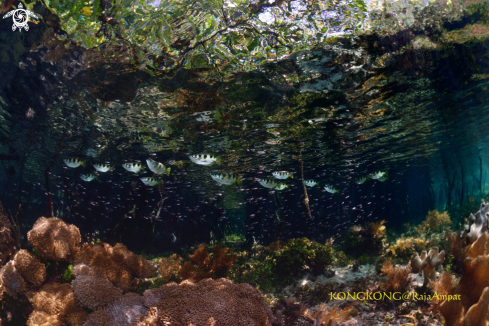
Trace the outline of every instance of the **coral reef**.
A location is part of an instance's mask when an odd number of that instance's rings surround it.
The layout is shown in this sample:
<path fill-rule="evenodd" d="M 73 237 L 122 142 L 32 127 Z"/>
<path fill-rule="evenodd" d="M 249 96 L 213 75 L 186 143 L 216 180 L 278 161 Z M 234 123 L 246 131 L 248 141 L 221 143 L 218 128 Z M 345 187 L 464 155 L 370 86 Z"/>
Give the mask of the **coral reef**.
<path fill-rule="evenodd" d="M 397 292 L 401 291 L 405 289 L 409 282 L 408 276 L 412 269 L 408 266 L 404 267 L 399 267 L 394 265 L 390 259 L 387 259 L 384 263 L 381 271 L 383 275 L 386 275 L 387 279 L 383 287 L 386 292 Z"/>
<path fill-rule="evenodd" d="M 178 285 L 174 283 L 167 284 L 158 289 L 161 299 L 151 308 L 147 315 L 135 325 L 139 326 L 149 326 L 164 325 L 170 323 L 176 325 L 212 325 L 255 326 L 271 325 L 273 317 L 271 310 L 259 291 L 247 284 L 235 284 L 229 280 L 222 278 L 217 280 L 205 279 L 195 283 L 189 280 L 184 281 Z"/>
<path fill-rule="evenodd" d="M 467 253 L 467 257 L 464 262 L 463 273 L 458 284 L 450 290 L 449 295 L 455 295 L 460 296 L 461 301 L 451 301 L 445 300 L 440 306 L 440 310 L 447 322 L 447 326 L 476 325 L 482 325 L 472 318 L 477 315 L 480 308 L 474 306 L 479 302 L 488 301 L 482 295 L 486 288 L 489 287 L 489 232 L 484 232 L 470 247 Z M 474 307 L 473 312 L 468 316 L 468 311 Z M 476 322 L 471 325 L 470 322 Z"/>
<path fill-rule="evenodd" d="M 73 270 L 73 275 L 93 275 L 108 279 L 117 287 L 125 291 L 137 288 L 138 281 L 134 278 L 150 278 L 153 274 L 154 268 L 150 262 L 140 256 L 134 254 L 127 249 L 124 245 L 119 243 L 112 247 L 108 244 L 102 243 L 100 244 L 84 244 L 79 253 L 75 258 Z"/>
<path fill-rule="evenodd" d="M 79 245 L 81 241 L 81 236 L 79 230 L 75 225 L 67 224 L 59 218 L 53 217 L 49 218 L 41 217 L 35 223 L 31 231 L 28 232 L 27 237 L 30 244 L 34 247 L 36 251 L 41 257 L 53 260 L 62 260 L 69 261 L 75 257 L 79 250 Z"/>
<path fill-rule="evenodd" d="M 461 274 L 463 269 L 463 263 L 467 253 L 469 247 L 465 245 L 465 241 L 459 235 L 454 232 L 447 231 L 445 234 L 447 241 L 447 250 L 446 255 L 448 263 L 448 267 L 453 271 Z"/>
<path fill-rule="evenodd" d="M 18 224 L 10 221 L 0 202 L 0 266 L 5 265 L 14 255 L 16 251 L 20 246 L 20 230 Z"/>
<path fill-rule="evenodd" d="M 233 254 L 229 254 L 229 248 L 223 248 L 220 243 L 213 248 L 212 255 L 208 253 L 206 244 L 201 244 L 189 257 L 191 261 L 184 263 L 179 271 L 179 275 L 182 280 L 190 279 L 196 281 L 208 278 L 224 277 L 229 270 L 230 270 L 237 258 L 237 255 Z"/>
<path fill-rule="evenodd" d="M 434 281 L 430 280 L 429 282 L 429 286 L 437 295 L 441 296 L 448 295 L 454 283 L 454 277 L 451 273 L 447 271 L 444 271 L 439 279 Z M 437 296 L 432 299 L 432 306 L 436 309 L 437 309 L 439 304 L 444 301 Z"/>
<path fill-rule="evenodd" d="M 420 234 L 439 232 L 444 231 L 452 223 L 449 216 L 448 212 L 444 212 L 440 213 L 438 210 L 433 210 L 428 212 L 426 219 L 419 225 L 417 229 L 417 233 Z"/>
<path fill-rule="evenodd" d="M 365 226 L 354 225 L 349 229 L 345 236 L 344 249 L 345 253 L 354 257 L 358 257 L 364 254 L 375 255 L 381 254 L 386 241 L 386 232 L 385 221 L 378 221 L 363 225 Z"/>
<path fill-rule="evenodd" d="M 427 239 L 408 237 L 409 238 L 402 237 L 397 239 L 395 244 L 388 246 L 388 252 L 396 256 L 405 256 L 407 255 L 412 256 L 412 250 L 417 251 L 421 250 L 427 246 L 429 246 L 429 243 Z"/>
<path fill-rule="evenodd" d="M 44 264 L 36 257 L 30 253 L 26 250 L 23 249 L 18 251 L 14 257 L 14 263 L 16 268 L 24 280 L 28 282 L 34 286 L 39 286 L 45 281 L 46 277 L 46 268 Z"/>
<path fill-rule="evenodd" d="M 72 291 L 70 284 L 50 283 L 43 286 L 30 300 L 34 310 L 29 317 L 27 324 L 28 326 L 49 325 L 67 325 L 73 326 L 83 324 L 88 314 L 88 313 L 79 306 Z"/>
<path fill-rule="evenodd" d="M 311 322 L 318 326 L 321 325 L 338 325 L 333 323 L 343 322 L 351 318 L 351 314 L 355 308 L 351 306 L 351 305 L 343 310 L 337 307 L 330 308 L 324 303 L 315 311 L 317 312 L 312 313 L 308 310 L 305 311 L 304 316 Z"/>
<path fill-rule="evenodd" d="M 466 237 L 466 241 L 470 244 L 474 243 L 478 238 L 482 236 L 483 233 L 489 231 L 489 221 L 488 217 L 489 211 L 489 205 L 483 202 L 480 207 L 480 209 L 475 215 L 471 214 L 468 222 L 465 228 L 464 233 L 460 235 Z"/>
<path fill-rule="evenodd" d="M 442 264 L 445 258 L 445 252 L 443 249 L 440 253 L 438 247 L 433 247 L 428 254 L 424 251 L 422 251 L 421 256 L 416 253 L 411 260 L 412 271 L 416 273 L 423 270 L 424 283 L 423 284 L 424 286 L 429 284 L 429 282 L 435 280 L 436 272 L 436 267 Z"/>

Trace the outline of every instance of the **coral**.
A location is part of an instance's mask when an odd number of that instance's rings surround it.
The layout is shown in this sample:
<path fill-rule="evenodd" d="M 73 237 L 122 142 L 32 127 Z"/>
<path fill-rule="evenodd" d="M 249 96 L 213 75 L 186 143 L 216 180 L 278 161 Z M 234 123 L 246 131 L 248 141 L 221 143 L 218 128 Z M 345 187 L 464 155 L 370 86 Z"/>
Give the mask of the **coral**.
<path fill-rule="evenodd" d="M 79 245 L 81 241 L 81 236 L 78 228 L 71 224 L 67 224 L 59 218 L 54 217 L 48 218 L 42 217 L 37 220 L 32 229 L 27 235 L 29 243 L 34 247 L 36 251 L 41 257 L 53 260 L 64 260 L 69 261 L 75 257 L 79 250 Z"/>
<path fill-rule="evenodd" d="M 189 255 L 189 257 L 193 263 L 189 262 L 184 263 L 179 271 L 179 275 L 183 280 L 188 279 L 196 281 L 206 278 L 213 277 L 213 278 L 225 276 L 228 271 L 230 270 L 237 258 L 237 255 L 233 254 L 229 254 L 229 248 L 223 248 L 220 243 L 213 248 L 212 255 L 208 253 L 206 244 L 202 244 L 195 250 L 193 254 Z"/>
<path fill-rule="evenodd" d="M 449 272 L 448 271 L 444 271 L 439 279 L 435 281 L 430 280 L 429 285 L 429 287 L 434 291 L 432 292 L 437 293 L 437 297 L 432 298 L 432 304 L 435 308 L 436 307 L 444 300 L 438 298 L 438 296 L 441 296 L 448 295 L 453 286 L 455 277 Z"/>
<path fill-rule="evenodd" d="M 385 220 L 382 220 L 382 221 L 370 223 L 370 232 L 375 238 L 379 239 L 385 237 L 386 233 L 386 227 L 384 226 L 385 222 Z"/>
<path fill-rule="evenodd" d="M 26 289 L 26 284 L 24 280 L 19 272 L 16 268 L 13 261 L 9 261 L 6 265 L 4 265 L 0 271 L 0 279 L 3 289 L 11 296 L 15 297 Z"/>
<path fill-rule="evenodd" d="M 428 285 L 430 280 L 432 281 L 435 280 L 436 274 L 436 267 L 442 264 L 445 258 L 445 252 L 443 249 L 440 253 L 438 247 L 433 247 L 428 254 L 423 250 L 420 257 L 417 253 L 411 258 L 411 265 L 414 273 L 416 273 L 422 270 L 423 271 L 424 281 L 423 285 Z"/>
<path fill-rule="evenodd" d="M 485 231 L 470 247 L 467 253 L 467 257 L 464 262 L 463 273 L 458 284 L 450 290 L 449 295 L 460 295 L 461 301 L 445 301 L 440 306 L 440 310 L 447 322 L 447 326 L 458 326 L 465 325 L 464 323 L 469 310 L 480 301 L 483 302 L 487 299 L 481 297 L 485 288 L 489 287 L 489 234 Z M 472 314 L 468 317 L 473 318 L 478 312 L 478 308 L 474 308 Z"/>
<path fill-rule="evenodd" d="M 309 321 L 314 323 L 314 325 L 324 325 L 328 324 L 329 325 L 338 322 L 342 322 L 346 321 L 351 318 L 351 313 L 354 308 L 350 306 L 342 310 L 338 307 L 329 307 L 324 303 L 315 311 L 317 312 L 312 313 L 308 310 L 305 311 L 304 315 Z"/>
<path fill-rule="evenodd" d="M 72 287 L 75 297 L 82 307 L 85 307 L 93 310 L 110 303 L 122 297 L 122 291 L 114 286 L 111 282 L 104 278 L 90 275 L 78 275 L 72 282 Z"/>
<path fill-rule="evenodd" d="M 389 246 L 388 251 L 394 256 L 403 256 L 407 255 L 411 256 L 413 250 L 417 251 L 422 249 L 429 245 L 429 242 L 425 239 L 409 237 L 409 238 L 402 237 L 398 239 L 394 245 Z"/>
<path fill-rule="evenodd" d="M 396 292 L 401 291 L 406 288 L 409 282 L 408 277 L 411 270 L 409 266 L 405 267 L 398 267 L 393 265 L 391 260 L 387 259 L 384 263 L 381 270 L 383 275 L 387 275 L 387 280 L 384 285 L 384 290 L 388 292 Z"/>
<path fill-rule="evenodd" d="M 35 310 L 29 317 L 28 325 L 40 325 L 44 319 L 50 321 L 54 320 L 63 324 L 67 323 L 70 325 L 82 325 L 88 314 L 80 307 L 76 301 L 70 285 L 68 284 L 54 283 L 50 283 L 45 285 L 30 299 L 31 303 Z"/>
<path fill-rule="evenodd" d="M 489 228 L 489 221 L 488 217 L 489 211 L 489 205 L 483 202 L 480 207 L 480 210 L 475 214 L 470 214 L 469 222 L 465 227 L 464 233 L 460 236 L 466 236 L 466 241 L 470 244 L 474 243 L 479 237 L 481 237 L 483 233 L 487 232 Z"/>
<path fill-rule="evenodd" d="M 13 256 L 18 248 L 20 248 L 20 230 L 17 222 L 12 223 L 9 219 L 3 208 L 0 202 L 0 266 L 6 264 Z"/>
<path fill-rule="evenodd" d="M 465 246 L 465 241 L 459 236 L 455 232 L 446 231 L 445 236 L 447 240 L 448 248 L 446 255 L 451 270 L 461 274 L 463 267 L 463 262 L 467 254 L 468 246 Z"/>
<path fill-rule="evenodd" d="M 46 268 L 44 264 L 36 257 L 30 253 L 26 250 L 22 249 L 17 252 L 14 258 L 14 263 L 16 268 L 20 274 L 23 278 L 25 280 L 35 286 L 38 286 L 42 284 L 46 278 Z"/>
<path fill-rule="evenodd" d="M 163 285 L 159 290 L 161 298 L 145 317 L 134 325 L 140 326 L 152 326 L 169 324 L 174 325 L 212 325 L 255 326 L 271 325 L 273 316 L 271 310 L 259 291 L 247 284 L 235 284 L 229 280 L 222 278 L 218 280 L 206 279 L 195 283 L 189 280 L 184 281 L 178 285 L 174 283 Z M 154 293 L 153 290 L 147 293 Z"/>
<path fill-rule="evenodd" d="M 464 326 L 472 326 L 485 325 L 489 325 L 489 287 L 486 287 L 483 291 L 477 304 L 474 304 L 468 311 L 464 319 Z"/>
<path fill-rule="evenodd" d="M 421 234 L 431 232 L 440 232 L 450 225 L 451 225 L 451 221 L 448 212 L 441 213 L 436 210 L 431 210 L 433 211 L 429 211 L 425 221 L 423 221 L 421 225 L 418 226 L 417 230 L 418 234 Z"/>
<path fill-rule="evenodd" d="M 65 325 L 57 316 L 53 315 L 51 315 L 42 311 L 33 311 L 30 316 L 27 322 L 27 326 L 63 326 Z"/>
<path fill-rule="evenodd" d="M 154 268 L 151 263 L 140 256 L 136 255 L 128 250 L 123 244 L 117 244 L 113 247 L 105 243 L 100 244 L 85 244 L 82 248 L 74 261 L 73 274 L 78 275 L 93 275 L 106 278 L 112 282 L 116 286 L 126 291 L 137 288 L 137 283 L 134 277 L 147 278 L 152 276 Z"/>
<path fill-rule="evenodd" d="M 133 322 L 144 317 L 149 309 L 143 305 L 144 298 L 138 294 L 128 293 L 121 298 L 100 309 L 89 315 L 85 325 L 96 326 L 131 326 Z"/>
<path fill-rule="evenodd" d="M 175 272 L 177 274 L 180 269 L 180 265 L 183 259 L 178 255 L 174 254 L 170 256 L 171 257 L 164 258 L 159 262 L 159 266 L 158 270 L 163 280 L 166 282 L 170 281 L 171 278 L 175 276 Z"/>

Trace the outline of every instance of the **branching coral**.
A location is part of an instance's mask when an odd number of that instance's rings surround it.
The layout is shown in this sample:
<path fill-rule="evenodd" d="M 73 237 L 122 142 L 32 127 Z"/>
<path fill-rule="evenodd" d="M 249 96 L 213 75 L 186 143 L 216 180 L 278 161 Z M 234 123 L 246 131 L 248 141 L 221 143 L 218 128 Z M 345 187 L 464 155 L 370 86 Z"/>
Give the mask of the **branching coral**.
<path fill-rule="evenodd" d="M 180 265 L 183 259 L 178 255 L 174 254 L 169 257 L 165 258 L 164 258 L 159 262 L 159 266 L 158 270 L 163 280 L 166 282 L 170 281 L 171 278 L 175 276 L 175 274 L 179 271 L 181 266 Z"/>
<path fill-rule="evenodd" d="M 441 213 L 436 210 L 428 211 L 428 214 L 425 220 L 422 224 L 418 226 L 417 231 L 420 234 L 431 232 L 440 232 L 450 225 L 451 225 L 451 221 L 448 212 Z"/>
<path fill-rule="evenodd" d="M 44 264 L 36 257 L 30 253 L 26 250 L 22 249 L 23 250 L 18 251 L 14 258 L 15 267 L 24 279 L 25 280 L 35 286 L 38 286 L 42 284 L 46 278 L 46 269 Z"/>
<path fill-rule="evenodd" d="M 443 249 L 440 253 L 438 247 L 433 247 L 428 254 L 423 250 L 420 257 L 417 253 L 411 258 L 411 265 L 414 273 L 416 273 L 422 270 L 423 271 L 424 281 L 423 285 L 428 285 L 430 280 L 432 281 L 435 280 L 436 274 L 436 267 L 442 264 L 445 258 L 445 253 Z"/>
<path fill-rule="evenodd" d="M 390 259 L 386 259 L 381 270 L 383 275 L 387 275 L 387 280 L 384 285 L 384 290 L 388 292 L 396 292 L 401 291 L 406 288 L 409 282 L 408 277 L 411 270 L 410 266 L 404 267 L 399 267 L 394 265 Z"/>
<path fill-rule="evenodd" d="M 75 225 L 67 224 L 59 218 L 54 217 L 48 218 L 42 217 L 37 220 L 32 229 L 27 235 L 29 242 L 43 258 L 55 260 L 70 260 L 75 257 L 79 250 L 79 245 L 81 241 L 81 236 L 79 230 Z"/>
<path fill-rule="evenodd" d="M 122 244 L 117 244 L 113 247 L 105 243 L 100 244 L 85 244 L 80 251 L 74 262 L 73 273 L 76 275 L 93 275 L 106 278 L 112 282 L 116 286 L 126 291 L 134 288 L 138 285 L 134 277 L 144 278 L 148 278 L 152 276 L 154 268 L 151 263 L 140 256 L 136 255 L 130 251 Z"/>
<path fill-rule="evenodd" d="M 85 307 L 93 310 L 97 308 L 108 304 L 122 297 L 122 291 L 114 286 L 111 282 L 104 278 L 90 275 L 79 275 L 72 282 L 72 287 L 75 297 L 82 307 Z"/>
<path fill-rule="evenodd" d="M 245 326 L 259 326 L 270 325 L 273 317 L 271 310 L 259 291 L 247 284 L 235 284 L 231 281 L 223 278 L 218 280 L 206 279 L 197 283 L 187 280 L 178 285 L 174 283 L 163 285 L 159 290 L 161 298 L 145 317 L 135 325 L 142 326 L 148 326 L 165 325 L 165 322 L 171 321 L 171 325 L 222 325 Z M 151 294 L 155 291 L 146 291 Z"/>
<path fill-rule="evenodd" d="M 179 271 L 179 275 L 183 280 L 188 279 L 196 281 L 206 278 L 213 277 L 221 277 L 225 276 L 227 272 L 233 265 L 237 258 L 237 255 L 233 254 L 229 254 L 229 248 L 223 248 L 220 243 L 213 248 L 212 255 L 208 253 L 206 244 L 202 244 L 197 248 L 193 254 L 189 255 L 189 257 L 193 263 L 189 262 L 184 263 Z"/>
<path fill-rule="evenodd" d="M 48 325 L 59 323 L 63 325 L 67 324 L 75 326 L 81 325 L 85 320 L 88 314 L 79 306 L 74 297 L 70 284 L 50 283 L 43 286 L 40 291 L 35 294 L 30 300 L 35 310 L 31 314 L 27 323 L 29 326 Z"/>

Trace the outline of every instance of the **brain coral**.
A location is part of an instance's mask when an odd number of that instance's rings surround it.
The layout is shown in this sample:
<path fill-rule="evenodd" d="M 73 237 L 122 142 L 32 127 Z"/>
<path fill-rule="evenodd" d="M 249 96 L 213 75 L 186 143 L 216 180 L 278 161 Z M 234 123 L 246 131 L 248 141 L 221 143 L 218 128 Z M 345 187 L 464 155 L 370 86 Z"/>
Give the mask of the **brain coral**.
<path fill-rule="evenodd" d="M 35 310 L 34 311 L 29 318 L 28 324 L 33 326 L 35 325 L 39 325 L 39 321 L 46 319 L 51 320 L 56 320 L 60 322 L 64 325 L 66 321 L 70 325 L 80 325 L 86 318 L 88 314 L 79 306 L 74 297 L 70 284 L 50 283 L 43 286 L 30 300 Z"/>
<path fill-rule="evenodd" d="M 172 325 L 180 325 L 249 326 L 258 326 L 271 325 L 272 315 L 270 308 L 263 298 L 260 292 L 248 284 L 235 284 L 229 280 L 222 278 L 218 280 L 205 279 L 195 283 L 189 280 L 184 281 L 179 284 L 173 283 L 166 284 L 159 288 L 157 292 L 161 299 L 150 310 L 146 316 L 135 324 L 139 326 L 151 326 L 171 324 Z M 146 291 L 144 296 L 152 295 L 154 297 L 155 291 Z"/>
<path fill-rule="evenodd" d="M 38 286 L 42 284 L 46 278 L 46 268 L 44 264 L 36 257 L 32 254 L 26 250 L 22 249 L 17 252 L 14 258 L 14 263 L 16 268 L 23 278 L 27 281 L 35 286 Z"/>
<path fill-rule="evenodd" d="M 75 257 L 79 250 L 79 245 L 81 241 L 81 236 L 79 230 L 75 225 L 67 224 L 59 218 L 54 217 L 48 218 L 42 217 L 37 220 L 32 229 L 32 230 L 27 233 L 29 243 L 31 244 L 42 257 L 54 260 L 70 260 Z"/>
<path fill-rule="evenodd" d="M 13 261 L 9 261 L 6 265 L 4 265 L 0 271 L 0 282 L 3 288 L 8 294 L 12 296 L 16 296 L 26 289 L 26 285 L 24 280 L 19 272 L 16 268 Z"/>
<path fill-rule="evenodd" d="M 85 307 L 94 310 L 110 303 L 122 297 L 122 291 L 114 286 L 111 282 L 104 278 L 90 275 L 78 275 L 72 282 L 72 287 L 75 297 L 82 307 Z"/>
<path fill-rule="evenodd" d="M 148 278 L 152 276 L 154 269 L 151 263 L 140 256 L 136 255 L 130 251 L 122 244 L 117 244 L 113 247 L 105 243 L 101 244 L 85 244 L 80 251 L 75 260 L 75 265 L 73 271 L 74 275 L 93 275 L 106 278 L 112 282 L 116 286 L 125 291 L 127 291 L 135 288 L 137 284 L 134 280 L 135 277 Z"/>

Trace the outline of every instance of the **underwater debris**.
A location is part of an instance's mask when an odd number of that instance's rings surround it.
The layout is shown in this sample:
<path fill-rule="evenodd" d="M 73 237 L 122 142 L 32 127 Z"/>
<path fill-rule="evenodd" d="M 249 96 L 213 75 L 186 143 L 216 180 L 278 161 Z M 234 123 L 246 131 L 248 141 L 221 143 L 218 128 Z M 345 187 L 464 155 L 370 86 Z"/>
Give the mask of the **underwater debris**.
<path fill-rule="evenodd" d="M 229 280 L 222 278 L 218 280 L 205 279 L 195 283 L 189 279 L 179 284 L 169 283 L 157 289 L 145 291 L 144 298 L 151 298 L 152 303 L 156 299 L 155 294 L 160 298 L 149 310 L 147 315 L 135 323 L 136 326 L 155 326 L 167 323 L 178 325 L 206 325 L 210 324 L 217 325 L 250 326 L 260 326 L 271 325 L 273 316 L 270 308 L 259 291 L 248 284 L 235 284 Z"/>
<path fill-rule="evenodd" d="M 41 257 L 53 260 L 71 260 L 78 253 L 81 240 L 81 236 L 78 228 L 72 224 L 68 224 L 56 217 L 47 218 L 45 217 L 40 217 L 35 223 L 31 231 L 27 233 L 28 242 L 34 247 Z"/>
<path fill-rule="evenodd" d="M 416 254 L 412 257 L 411 262 L 412 270 L 416 273 L 422 270 L 424 278 L 423 286 L 429 285 L 430 280 L 434 282 L 436 275 L 436 267 L 442 264 L 445 258 L 445 252 L 443 249 L 440 253 L 438 247 L 433 247 L 428 254 L 424 251 L 422 251 L 421 255 Z"/>
<path fill-rule="evenodd" d="M 489 221 L 488 217 L 489 211 L 489 205 L 484 202 L 480 205 L 480 209 L 475 215 L 471 214 L 468 223 L 465 227 L 464 231 L 461 235 L 461 237 L 466 236 L 467 243 L 471 244 L 475 242 L 483 233 L 489 231 Z"/>
<path fill-rule="evenodd" d="M 402 267 L 395 266 L 392 262 L 390 258 L 384 262 L 381 270 L 382 274 L 387 276 L 387 280 L 384 285 L 384 290 L 387 292 L 398 292 L 404 290 L 407 286 L 409 282 L 408 276 L 411 271 L 411 267 L 408 266 Z"/>

